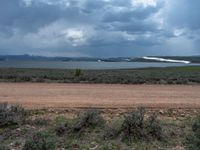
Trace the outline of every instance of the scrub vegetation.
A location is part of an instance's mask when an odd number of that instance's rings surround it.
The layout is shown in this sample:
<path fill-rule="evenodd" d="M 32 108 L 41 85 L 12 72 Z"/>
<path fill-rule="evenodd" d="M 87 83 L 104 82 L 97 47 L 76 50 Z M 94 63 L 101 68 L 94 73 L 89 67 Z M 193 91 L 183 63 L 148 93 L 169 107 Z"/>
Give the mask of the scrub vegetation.
<path fill-rule="evenodd" d="M 190 66 L 188 67 L 177 67 L 157 68 L 133 69 L 111 70 L 82 70 L 78 69 L 74 70 L 44 69 L 6 69 L 0 69 L 0 81 L 3 82 L 45 82 L 68 83 L 106 83 L 113 84 L 117 83 L 124 84 L 200 84 L 200 66 Z"/>
<path fill-rule="evenodd" d="M 200 123 L 199 110 L 187 110 L 189 113 L 181 114 L 176 110 L 152 110 L 141 108 L 131 110 L 127 110 L 127 112 L 120 113 L 120 111 L 115 111 L 115 113 L 105 110 L 90 109 L 73 111 L 73 113 L 68 110 L 62 110 L 58 111 L 53 109 L 49 110 L 44 109 L 42 110 L 26 110 L 19 106 L 7 104 L 0 104 L 1 108 L 0 117 L 1 122 L 5 122 L 4 125 L 0 126 L 0 150 L 8 150 L 12 149 L 21 150 L 39 150 L 84 149 L 107 150 L 136 149 L 179 149 L 200 149 L 199 144 L 200 138 L 199 134 L 200 128 Z M 7 124 L 8 120 L 4 117 L 4 114 L 12 114 L 13 110 L 15 110 L 17 116 L 22 119 L 15 121 L 12 115 L 10 115 L 12 119 Z M 20 115 L 25 113 L 27 115 Z"/>

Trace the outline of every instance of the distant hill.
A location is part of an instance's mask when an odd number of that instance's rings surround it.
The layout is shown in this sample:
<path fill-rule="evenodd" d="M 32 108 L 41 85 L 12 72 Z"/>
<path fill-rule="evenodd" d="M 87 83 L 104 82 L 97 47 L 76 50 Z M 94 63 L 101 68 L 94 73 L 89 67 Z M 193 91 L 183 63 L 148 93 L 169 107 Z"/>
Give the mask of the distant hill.
<path fill-rule="evenodd" d="M 23 61 L 34 60 L 48 60 L 51 58 L 41 56 L 37 56 L 27 55 L 1 55 L 0 58 L 0 60 L 19 60 Z"/>
<path fill-rule="evenodd" d="M 19 61 L 67 61 L 79 61 L 102 62 L 100 61 L 105 62 L 161 62 L 157 60 L 148 60 L 141 57 L 121 57 L 105 58 L 101 58 L 83 57 L 47 57 L 43 56 L 25 55 L 0 55 L 0 61 L 16 60 Z M 150 56 L 148 57 L 153 57 L 167 59 L 178 60 L 182 60 L 189 61 L 193 63 L 200 63 L 200 56 Z"/>

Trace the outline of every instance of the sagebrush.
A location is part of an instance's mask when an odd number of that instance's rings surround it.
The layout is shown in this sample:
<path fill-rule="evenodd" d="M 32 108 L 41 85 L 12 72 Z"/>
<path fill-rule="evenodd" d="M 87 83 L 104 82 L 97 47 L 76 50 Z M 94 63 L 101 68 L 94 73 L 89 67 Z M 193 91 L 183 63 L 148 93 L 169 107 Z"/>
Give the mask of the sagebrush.
<path fill-rule="evenodd" d="M 51 134 L 47 132 L 41 131 L 36 133 L 31 137 L 31 138 L 26 141 L 24 146 L 22 150 L 55 150 L 56 148 L 56 141 L 54 135 Z"/>
<path fill-rule="evenodd" d="M 14 105 L 6 103 L 1 103 L 0 106 L 0 127 L 3 126 L 15 125 L 23 123 L 25 121 L 27 114 L 27 113 L 23 107 L 19 105 Z"/>

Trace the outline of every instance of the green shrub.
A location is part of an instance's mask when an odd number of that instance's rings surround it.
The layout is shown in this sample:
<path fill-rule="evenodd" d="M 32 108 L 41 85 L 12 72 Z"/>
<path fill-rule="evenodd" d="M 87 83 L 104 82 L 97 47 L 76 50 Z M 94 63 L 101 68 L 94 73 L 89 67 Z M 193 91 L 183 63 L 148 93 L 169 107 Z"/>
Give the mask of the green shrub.
<path fill-rule="evenodd" d="M 71 122 L 69 121 L 72 121 L 68 119 L 64 116 L 59 116 L 55 118 L 55 123 L 54 121 L 55 126 L 54 129 L 56 133 L 56 135 L 60 136 L 66 133 L 67 131 L 67 133 L 71 132 L 72 128 L 71 126 Z"/>
<path fill-rule="evenodd" d="M 1 105 L 0 103 L 0 127 L 5 126 L 20 124 L 24 122 L 26 118 L 27 114 L 24 108 L 18 105 L 11 105 L 6 103 L 2 103 Z"/>
<path fill-rule="evenodd" d="M 101 126 L 105 122 L 102 116 L 101 116 L 99 111 L 92 109 L 90 110 L 88 110 L 82 113 L 79 113 L 77 120 L 76 120 L 74 125 L 73 127 L 74 131 L 80 131 L 86 128 L 91 127 Z"/>
<path fill-rule="evenodd" d="M 63 123 L 56 125 L 55 130 L 55 131 L 58 136 L 64 135 L 63 134 L 71 132 L 71 128 L 68 123 Z"/>
<path fill-rule="evenodd" d="M 0 150 L 10 150 L 10 148 L 4 145 L 1 145 L 0 143 Z"/>
<path fill-rule="evenodd" d="M 74 75 L 75 77 L 79 77 L 82 73 L 81 69 L 76 69 Z"/>
<path fill-rule="evenodd" d="M 57 125 L 61 124 L 65 124 L 68 123 L 69 120 L 64 116 L 57 116 L 54 121 L 55 124 Z"/>
<path fill-rule="evenodd" d="M 144 116 L 145 110 L 144 108 L 139 108 L 139 109 L 133 112 L 127 116 L 125 116 L 125 119 L 122 125 L 122 132 L 125 139 L 132 140 L 137 140 L 144 139 L 149 140 L 150 138 L 153 139 L 157 138 L 156 139 L 160 140 L 162 136 L 162 126 L 160 122 L 155 114 L 151 115 L 148 119 L 145 120 Z"/>
<path fill-rule="evenodd" d="M 26 82 L 31 81 L 31 77 L 27 76 L 18 76 L 17 81 Z"/>
<path fill-rule="evenodd" d="M 45 79 L 41 78 L 43 77 L 39 77 L 35 79 L 34 82 L 42 83 L 45 82 Z"/>
<path fill-rule="evenodd" d="M 58 124 L 60 125 L 56 125 L 55 130 L 56 134 L 59 136 L 63 135 L 66 131 L 67 129 L 67 128 L 66 124 Z"/>
<path fill-rule="evenodd" d="M 56 142 L 54 136 L 46 132 L 38 132 L 34 134 L 31 138 L 26 141 L 24 146 L 22 150 L 55 150 L 56 148 L 56 144 L 55 144 Z"/>
<path fill-rule="evenodd" d="M 195 134 L 196 137 L 200 139 L 200 114 L 196 119 L 193 125 L 192 124 L 192 129 Z"/>
<path fill-rule="evenodd" d="M 186 145 L 187 149 L 192 150 L 199 150 L 200 148 L 200 114 L 196 119 L 192 126 L 192 134 L 191 132 L 188 136 L 187 134 L 186 141 Z"/>
<path fill-rule="evenodd" d="M 160 122 L 157 118 L 156 114 L 154 113 L 155 114 L 151 115 L 147 121 L 146 125 L 147 133 L 148 136 L 152 136 L 154 138 L 161 139 L 162 135 L 162 127 Z"/>
<path fill-rule="evenodd" d="M 125 115 L 125 119 L 122 125 L 122 130 L 124 138 L 130 140 L 135 140 L 143 138 L 145 135 L 144 124 L 145 126 L 144 121 L 144 112 L 145 112 L 144 108 L 139 108 L 138 110 L 133 112 L 130 114 L 126 116 Z"/>
<path fill-rule="evenodd" d="M 120 135 L 122 128 L 122 124 L 120 120 L 116 120 L 116 121 L 111 122 L 105 127 L 105 131 L 104 138 L 107 139 L 108 138 L 109 139 L 113 139 Z"/>

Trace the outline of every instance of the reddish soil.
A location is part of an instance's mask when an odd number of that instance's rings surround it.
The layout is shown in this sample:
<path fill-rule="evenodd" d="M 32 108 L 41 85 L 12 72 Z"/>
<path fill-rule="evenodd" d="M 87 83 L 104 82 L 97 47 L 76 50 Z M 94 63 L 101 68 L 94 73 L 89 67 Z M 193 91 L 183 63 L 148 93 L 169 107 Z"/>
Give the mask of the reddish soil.
<path fill-rule="evenodd" d="M 47 83 L 0 83 L 0 102 L 6 102 L 11 103 L 20 104 L 28 108 L 86 108 L 90 107 L 103 108 L 129 108 L 134 107 L 143 106 L 151 108 L 200 108 L 200 85 L 130 85 L 108 84 L 69 84 Z"/>

